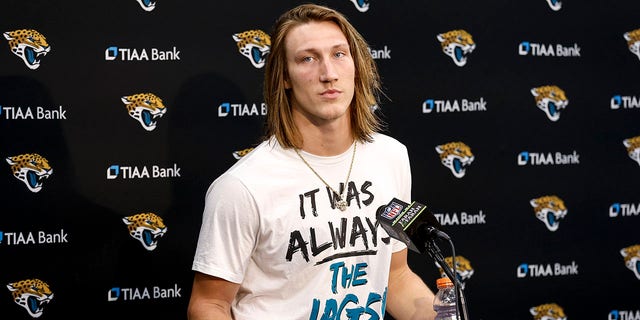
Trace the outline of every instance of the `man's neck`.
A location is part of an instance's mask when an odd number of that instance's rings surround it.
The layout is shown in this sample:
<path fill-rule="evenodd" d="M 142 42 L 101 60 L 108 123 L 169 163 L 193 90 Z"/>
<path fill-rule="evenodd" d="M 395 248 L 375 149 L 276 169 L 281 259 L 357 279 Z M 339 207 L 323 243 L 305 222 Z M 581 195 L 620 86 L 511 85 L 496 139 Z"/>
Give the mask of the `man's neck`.
<path fill-rule="evenodd" d="M 309 153 L 320 156 L 332 156 L 344 153 L 353 144 L 354 138 L 351 131 L 350 124 L 348 123 L 336 123 L 326 126 L 307 126 L 303 128 L 299 128 L 303 138 L 303 145 L 301 149 Z"/>

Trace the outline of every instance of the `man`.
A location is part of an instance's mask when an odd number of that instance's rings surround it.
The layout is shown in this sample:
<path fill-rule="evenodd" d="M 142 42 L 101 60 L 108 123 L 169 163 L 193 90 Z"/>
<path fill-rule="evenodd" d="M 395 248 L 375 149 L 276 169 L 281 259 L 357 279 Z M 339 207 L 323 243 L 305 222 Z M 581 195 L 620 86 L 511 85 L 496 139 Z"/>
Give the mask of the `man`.
<path fill-rule="evenodd" d="M 400 142 L 378 132 L 382 126 L 374 113 L 380 88 L 378 72 L 365 41 L 343 15 L 327 7 L 305 4 L 284 13 L 275 24 L 271 49 L 265 69 L 264 94 L 268 106 L 266 138 L 263 142 L 212 183 L 207 193 L 200 235 L 193 265 L 195 276 L 188 311 L 189 320 L 215 319 L 382 319 L 387 311 L 396 319 L 434 319 L 433 293 L 407 265 L 407 247 L 400 242 L 390 238 L 376 222 L 376 209 L 394 198 L 410 200 L 411 176 L 407 150 Z"/>

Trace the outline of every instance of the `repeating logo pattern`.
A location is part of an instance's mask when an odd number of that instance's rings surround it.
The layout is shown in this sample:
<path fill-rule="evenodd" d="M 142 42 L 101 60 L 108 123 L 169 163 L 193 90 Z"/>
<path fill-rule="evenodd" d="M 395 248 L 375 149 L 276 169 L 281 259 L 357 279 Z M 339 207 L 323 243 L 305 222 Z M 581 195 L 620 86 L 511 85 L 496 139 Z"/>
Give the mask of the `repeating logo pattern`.
<path fill-rule="evenodd" d="M 467 167 L 474 161 L 475 157 L 470 148 L 470 147 L 463 142 L 451 142 L 436 146 L 436 150 L 439 155 L 443 165 L 451 170 L 452 174 L 457 178 L 461 178 L 465 176 Z"/>
<path fill-rule="evenodd" d="M 7 287 L 11 293 L 14 302 L 25 309 L 32 318 L 39 318 L 43 314 L 45 306 L 52 300 L 54 295 L 47 283 L 39 279 L 27 279 L 7 284 Z"/>
<path fill-rule="evenodd" d="M 130 116 L 131 117 L 140 123 L 143 128 L 148 131 L 152 131 L 157 127 L 157 122 L 166 112 L 166 108 L 161 98 L 152 93 L 140 93 L 121 97 L 122 102 L 124 103 Z"/>
<path fill-rule="evenodd" d="M 623 36 L 626 41 L 627 40 L 628 49 L 635 55 L 640 59 L 640 29 L 636 29 L 631 31 L 623 33 Z"/>
<path fill-rule="evenodd" d="M 564 219 L 568 211 L 562 199 L 555 195 L 547 195 L 549 196 L 544 196 L 530 200 L 530 204 L 534 209 L 536 218 L 544 223 L 548 230 L 554 232 L 559 228 L 559 224 L 562 219 Z"/>
<path fill-rule="evenodd" d="M 9 46 L 12 53 L 21 58 L 27 67 L 33 70 L 40 68 L 41 59 L 51 51 L 51 47 L 46 40 L 46 38 L 38 31 L 31 29 L 18 29 L 20 30 L 9 31 L 4 33 L 4 36 L 8 41 Z"/>
<path fill-rule="evenodd" d="M 567 318 L 562 307 L 555 303 L 547 303 L 530 308 L 530 312 L 533 316 L 533 320 L 566 320 Z"/>
<path fill-rule="evenodd" d="M 364 12 L 368 11 L 370 5 L 368 0 L 350 0 L 355 6 L 359 12 Z"/>
<path fill-rule="evenodd" d="M 559 11 L 562 7 L 562 2 L 561 2 L 558 0 L 546 0 L 550 8 L 554 11 Z"/>
<path fill-rule="evenodd" d="M 249 60 L 255 68 L 262 68 L 266 62 L 266 58 L 270 51 L 271 39 L 267 33 L 258 29 L 250 30 L 234 34 L 233 38 L 236 42 L 239 52 Z"/>
<path fill-rule="evenodd" d="M 12 56 L 16 55 L 29 70 L 37 70 L 49 60 L 52 46 L 38 29 L 12 29 L 3 33 L 12 54 L 6 54 L 17 66 L 22 64 Z M 36 153 L 25 153 L 5 157 L 12 175 L 24 184 L 31 193 L 40 192 L 54 172 L 48 160 Z M 7 284 L 13 300 L 33 318 L 41 317 L 54 295 L 48 284 L 38 279 L 31 278 Z M 67 105 L 18 104 L 0 106 L 0 119 L 4 119 L 3 125 L 67 120 Z M 174 46 L 163 48 L 110 46 L 105 50 L 104 59 L 116 67 L 125 63 L 139 67 L 145 61 L 180 61 L 180 49 Z M 147 131 L 154 131 L 167 110 L 162 99 L 152 93 L 137 93 L 120 97 L 130 116 Z M 168 230 L 162 218 L 154 213 L 146 212 L 121 218 L 130 236 L 138 242 L 148 251 L 154 251 Z M 422 113 L 442 117 L 474 117 L 466 112 L 487 111 L 487 103 L 484 97 L 465 99 L 460 96 L 441 99 L 429 98 L 422 105 Z M 54 232 L 50 229 L 25 232 L 10 230 L 0 231 L 0 244 L 27 250 L 37 245 L 47 246 L 67 244 L 69 236 L 64 227 Z M 546 172 L 553 169 L 536 166 L 580 165 L 578 151 L 560 147 L 561 152 L 550 152 L 543 145 L 540 152 L 521 151 L 518 155 L 518 164 L 522 171 Z M 517 54 L 533 61 L 559 61 L 555 58 L 580 57 L 580 47 L 575 43 L 550 43 L 548 38 L 538 42 L 520 41 Z M 464 67 L 477 46 L 471 34 L 461 28 L 437 34 L 437 39 L 441 45 L 441 51 L 459 67 Z M 112 165 L 107 169 L 107 180 L 120 179 L 125 180 L 181 177 L 180 168 L 175 162 L 166 166 L 143 164 L 126 166 Z M 233 34 L 239 53 L 248 59 L 255 68 L 263 68 L 272 43 L 267 33 L 256 29 Z M 159 286 L 113 287 L 109 292 L 108 301 L 127 301 L 153 299 L 183 298 L 179 284 L 163 284 Z M 435 146 L 443 165 L 457 178 L 463 178 L 475 158 L 469 146 L 459 141 Z M 553 84 L 529 89 L 535 100 L 536 106 L 553 122 L 559 121 L 562 112 L 567 108 L 569 100 L 562 89 Z M 529 200 L 536 216 L 550 232 L 556 232 L 568 212 L 563 200 L 553 194 Z M 518 270 L 518 278 L 534 278 L 564 275 L 577 275 L 577 263 L 565 264 L 545 262 L 536 264 L 521 264 Z M 265 116 L 267 105 L 243 101 L 223 102 L 217 109 L 218 117 L 234 117 Z M 476 214 L 462 212 L 436 215 L 442 224 L 464 227 L 473 224 L 486 224 L 482 209 Z M 628 50 L 640 60 L 640 29 L 614 31 L 621 45 L 613 50 L 619 53 Z M 563 320 L 567 318 L 562 307 L 554 302 L 530 307 L 530 314 L 537 320 Z M 624 260 L 624 266 L 640 281 L 640 243 L 613 251 L 620 253 Z M 611 97 L 610 108 L 617 113 L 640 109 L 640 98 L 627 93 Z M 609 217 L 636 219 L 640 210 L 640 204 L 615 202 L 609 209 Z M 640 165 L 640 136 L 617 138 L 624 146 L 630 159 Z M 466 257 L 456 256 L 456 276 L 464 283 L 475 273 Z M 609 315 L 609 320 L 623 320 L 640 319 L 640 310 L 613 310 Z M 391 46 L 378 44 L 378 49 L 368 48 L 374 60 L 391 60 Z M 367 12 L 370 7 L 370 0 L 349 0 L 359 12 Z M 157 1 L 151 0 L 135 0 L 145 12 L 155 11 Z M 545 0 L 552 11 L 561 11 L 563 3 L 557 0 Z M 238 160 L 249 154 L 254 148 L 232 151 L 232 156 Z M 445 262 L 452 268 L 452 257 L 446 257 Z M 132 10 L 140 11 L 133 2 L 129 2 Z M 402 55 L 399 47 L 394 47 L 394 54 Z M 441 276 L 445 276 L 443 269 L 438 265 Z M 622 46 L 621 33 L 627 47 Z M 623 268 L 619 260 L 616 268 Z"/>
<path fill-rule="evenodd" d="M 25 183 L 25 184 L 30 191 L 35 193 L 41 191 L 44 181 L 52 175 L 53 171 L 49 164 L 48 160 L 36 153 L 28 153 L 26 154 L 22 154 L 15 156 L 7 157 L 6 160 L 10 167 L 12 173 L 15 178 Z"/>
<path fill-rule="evenodd" d="M 148 212 L 150 213 L 141 213 L 126 217 L 125 216 L 122 220 L 127 226 L 130 236 L 140 242 L 147 251 L 152 251 L 156 249 L 159 239 L 164 236 L 167 231 L 167 228 L 164 223 L 162 218 L 154 213 Z"/>
<path fill-rule="evenodd" d="M 246 155 L 254 149 L 254 147 L 249 147 L 251 148 L 247 148 L 240 150 L 234 151 L 232 154 L 234 158 L 239 160 L 240 159 Z"/>
<path fill-rule="evenodd" d="M 552 85 L 533 88 L 530 90 L 535 99 L 536 106 L 546 114 L 549 120 L 555 122 L 559 120 L 561 112 L 566 108 L 569 102 L 564 91 L 557 86 Z"/>
<path fill-rule="evenodd" d="M 146 0 L 135 0 L 138 2 L 142 9 L 148 12 L 152 11 L 154 10 L 156 5 L 156 1 Z"/>
<path fill-rule="evenodd" d="M 459 255 L 456 255 L 456 260 L 455 265 L 456 276 L 460 281 L 463 288 L 464 288 L 466 284 L 466 280 L 470 279 L 474 273 L 474 269 L 473 269 L 469 260 L 463 256 Z M 453 262 L 453 256 L 449 256 L 444 258 L 445 263 L 454 271 Z M 447 277 L 443 267 L 439 263 L 435 263 L 439 271 L 441 277 Z"/>
<path fill-rule="evenodd" d="M 625 266 L 633 272 L 636 278 L 640 280 L 640 244 L 637 244 L 621 249 L 620 252 L 624 259 Z"/>
<path fill-rule="evenodd" d="M 457 66 L 462 67 L 466 65 L 467 61 L 467 56 L 475 49 L 476 45 L 471 35 L 466 31 L 462 29 L 458 29 L 439 34 L 437 36 L 438 41 L 440 41 L 443 53 L 451 58 Z"/>
<path fill-rule="evenodd" d="M 627 152 L 630 158 L 635 161 L 640 165 L 640 136 L 637 136 L 623 140 L 623 143 L 627 150 Z"/>

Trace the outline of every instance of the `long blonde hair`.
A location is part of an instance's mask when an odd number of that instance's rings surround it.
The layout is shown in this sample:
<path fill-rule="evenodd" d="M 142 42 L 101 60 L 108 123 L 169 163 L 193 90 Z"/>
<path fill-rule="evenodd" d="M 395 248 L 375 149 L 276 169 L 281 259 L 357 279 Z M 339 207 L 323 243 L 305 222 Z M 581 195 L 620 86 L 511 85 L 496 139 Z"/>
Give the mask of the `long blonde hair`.
<path fill-rule="evenodd" d="M 302 143 L 302 137 L 293 120 L 290 92 L 285 89 L 285 80 L 287 76 L 287 69 L 285 41 L 287 35 L 291 29 L 299 25 L 315 21 L 331 21 L 338 25 L 347 39 L 354 62 L 355 68 L 355 94 L 349 109 L 351 122 L 352 133 L 356 140 L 363 142 L 372 140 L 372 134 L 379 131 L 382 126 L 381 119 L 375 114 L 375 109 L 378 105 L 378 96 L 382 93 L 379 74 L 375 63 L 369 51 L 367 43 L 358 31 L 350 24 L 345 16 L 338 12 L 327 7 L 313 4 L 302 4 L 284 13 L 276 21 L 271 36 L 271 49 L 266 61 L 263 92 L 267 108 L 266 139 L 274 136 L 283 147 L 288 148 L 300 147 Z"/>

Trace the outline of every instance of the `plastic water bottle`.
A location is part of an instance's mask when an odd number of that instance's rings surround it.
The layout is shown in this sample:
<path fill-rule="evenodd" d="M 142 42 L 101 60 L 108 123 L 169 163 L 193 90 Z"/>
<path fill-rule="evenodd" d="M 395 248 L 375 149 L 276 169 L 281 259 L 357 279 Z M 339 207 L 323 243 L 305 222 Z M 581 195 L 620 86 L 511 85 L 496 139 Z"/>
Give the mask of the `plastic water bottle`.
<path fill-rule="evenodd" d="M 433 307 L 437 314 L 435 318 L 437 320 L 457 320 L 457 302 L 455 288 L 453 283 L 448 277 L 439 278 L 436 283 L 438 290 L 434 298 Z"/>

